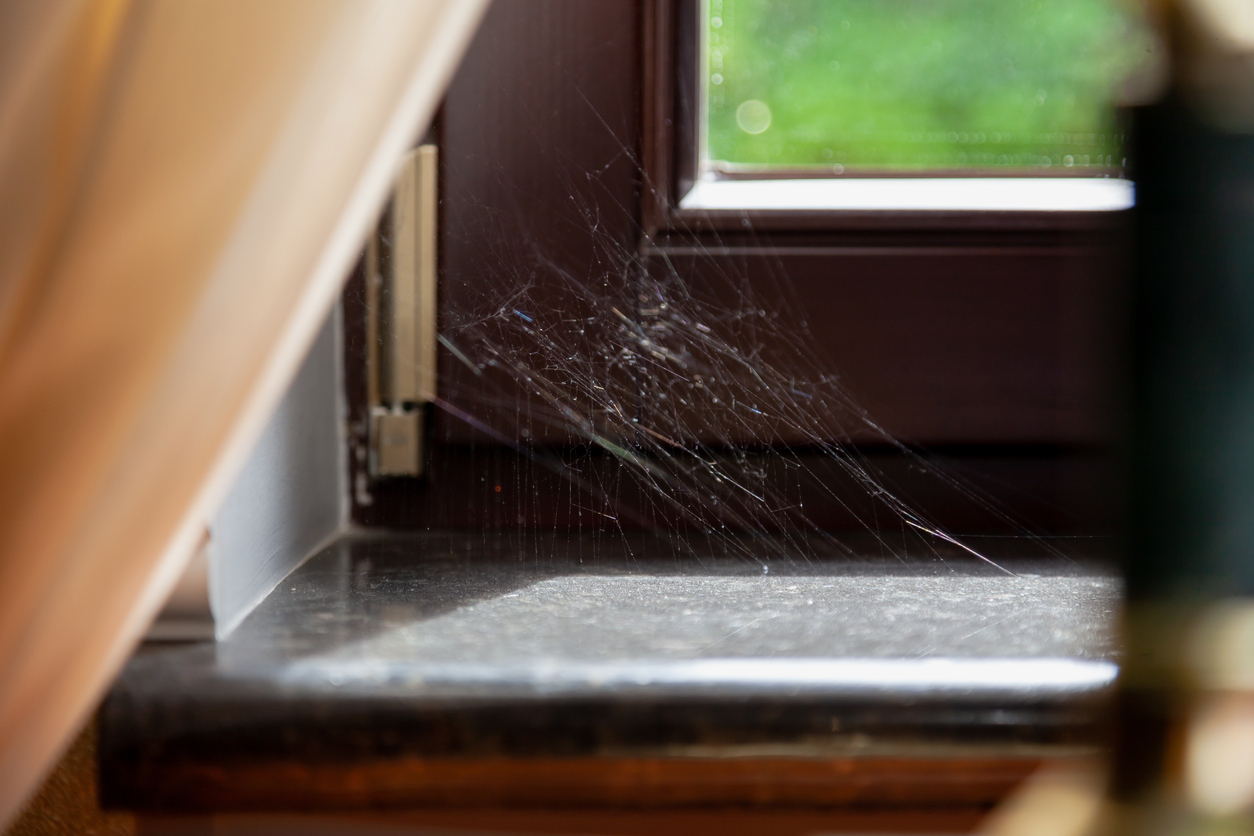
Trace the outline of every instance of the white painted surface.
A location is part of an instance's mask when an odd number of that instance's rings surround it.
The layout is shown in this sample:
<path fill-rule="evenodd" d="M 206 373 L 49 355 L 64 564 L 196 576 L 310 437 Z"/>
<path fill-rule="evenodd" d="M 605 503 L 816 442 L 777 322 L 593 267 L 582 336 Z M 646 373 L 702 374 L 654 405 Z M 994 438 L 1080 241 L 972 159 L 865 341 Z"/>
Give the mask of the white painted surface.
<path fill-rule="evenodd" d="M 347 499 L 341 398 L 340 317 L 338 307 L 321 329 L 309 353 L 210 526 L 209 597 L 219 639 L 225 637 L 289 572 L 347 523 Z"/>
<path fill-rule="evenodd" d="M 699 181 L 680 202 L 680 209 L 762 211 L 816 210 L 963 211 L 1120 211 L 1134 206 L 1134 184 L 1128 180 L 1089 178 L 833 178 L 825 179 L 714 180 Z"/>

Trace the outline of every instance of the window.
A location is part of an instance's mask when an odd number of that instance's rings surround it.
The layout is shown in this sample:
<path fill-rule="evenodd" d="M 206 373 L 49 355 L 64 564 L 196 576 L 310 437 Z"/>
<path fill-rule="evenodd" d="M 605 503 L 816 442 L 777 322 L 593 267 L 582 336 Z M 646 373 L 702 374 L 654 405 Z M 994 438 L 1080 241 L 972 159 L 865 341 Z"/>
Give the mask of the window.
<path fill-rule="evenodd" d="M 695 125 L 684 140 L 694 145 L 693 188 L 678 196 L 682 208 L 774 210 L 791 209 L 1098 211 L 1127 208 L 1133 202 L 1132 185 L 1124 179 L 1126 143 L 1115 106 L 1130 79 L 1151 69 L 1155 43 L 1146 22 L 1112 0 L 765 0 L 705 0 L 680 37 L 697 42 L 688 93 L 694 98 Z"/>
<path fill-rule="evenodd" d="M 835 0 L 804 2 L 778 0 L 707 0 L 704 21 L 704 170 L 713 171 L 795 170 L 826 173 L 979 172 L 1118 174 L 1123 166 L 1123 139 L 1111 103 L 1120 79 L 1134 69 L 1152 45 L 1146 28 L 1108 0 Z"/>
<path fill-rule="evenodd" d="M 1101 706 L 1114 673 L 1108 629 L 1119 586 L 1102 568 L 1080 569 L 1100 540 L 1024 538 L 1020 520 L 1041 534 L 1085 535 L 1106 520 L 1090 451 L 1104 439 L 1096 405 L 1111 237 L 1096 224 L 1120 213 L 1085 213 L 1085 225 L 1042 225 L 1031 211 L 996 229 L 980 219 L 884 213 L 870 225 L 853 212 L 696 212 L 646 198 L 686 194 L 697 167 L 698 3 L 651 0 L 497 0 L 452 81 L 430 140 L 439 144 L 439 372 L 423 478 L 370 478 L 367 434 L 373 401 L 363 359 L 377 339 L 368 326 L 375 272 L 364 257 L 344 294 L 344 341 L 353 531 L 304 564 L 217 650 L 196 647 L 137 660 L 105 710 L 101 737 L 109 797 L 137 804 L 255 804 L 261 792 L 290 805 L 421 804 L 596 808 L 645 810 L 653 829 L 719 809 L 764 831 L 803 827 L 798 817 L 853 812 L 861 829 L 900 828 L 872 815 L 937 812 L 911 830 L 965 829 L 1045 757 L 1071 757 L 1100 740 Z M 1008 577 L 943 535 L 960 537 L 1019 576 Z"/>

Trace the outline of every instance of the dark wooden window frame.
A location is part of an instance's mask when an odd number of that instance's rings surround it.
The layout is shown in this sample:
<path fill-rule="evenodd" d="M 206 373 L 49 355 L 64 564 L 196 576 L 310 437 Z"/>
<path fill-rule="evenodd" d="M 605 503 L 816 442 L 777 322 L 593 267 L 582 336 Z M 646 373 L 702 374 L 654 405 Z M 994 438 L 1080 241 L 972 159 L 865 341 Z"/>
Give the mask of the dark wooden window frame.
<path fill-rule="evenodd" d="M 442 146 L 441 301 L 459 282 L 493 280 L 495 267 L 480 260 L 479 235 L 515 235 L 521 222 L 575 229 L 584 220 L 577 210 L 564 210 L 562 165 L 615 166 L 609 201 L 623 210 L 613 233 L 624 251 L 636 250 L 641 275 L 672 269 L 697 292 L 708 293 L 728 276 L 787 276 L 820 321 L 833 321 L 836 305 L 849 321 L 818 335 L 816 344 L 851 391 L 896 438 L 949 462 L 946 467 L 977 483 L 1009 487 L 1007 506 L 1043 531 L 1091 530 L 1088 518 L 1107 516 L 1093 496 L 1105 482 L 1107 434 L 1094 425 L 1090 378 L 1100 379 L 1107 325 L 1104 297 L 1116 295 L 1121 284 L 1111 261 L 1126 213 L 718 212 L 679 210 L 678 197 L 691 185 L 696 163 L 697 0 L 638 0 L 614 12 L 577 0 L 502 2 L 493 7 L 434 129 Z M 529 466 L 520 452 L 469 433 L 448 418 L 431 426 L 430 476 L 421 480 L 381 480 L 354 497 L 353 520 L 360 525 L 396 527 L 580 527 L 563 479 Z M 362 449 L 362 388 L 351 370 L 365 334 L 360 332 L 362 274 L 360 270 L 345 292 L 347 356 L 354 450 Z M 954 531 L 980 530 L 992 524 L 932 491 L 930 482 L 912 496 Z M 581 236 L 563 233 L 546 240 L 570 271 L 593 270 L 596 253 Z M 897 450 L 860 437 L 848 440 L 891 470 L 902 467 Z M 806 501 L 821 526 L 846 529 L 852 522 L 816 503 Z M 605 180 L 588 181 L 583 199 L 589 206 L 604 198 Z M 527 212 L 488 212 L 506 199 L 526 199 Z M 445 386 L 462 367 L 445 352 L 440 372 Z M 612 458 L 592 456 L 608 479 L 616 473 Z M 360 461 L 352 455 L 353 484 L 365 490 Z M 610 55 L 618 63 L 611 79 L 596 66 Z M 762 437 L 758 446 L 786 446 L 796 439 Z M 457 392 L 448 388 L 442 397 L 457 404 Z M 560 437 L 532 443 L 562 445 Z M 498 127 L 504 118 L 517 136 Z"/>

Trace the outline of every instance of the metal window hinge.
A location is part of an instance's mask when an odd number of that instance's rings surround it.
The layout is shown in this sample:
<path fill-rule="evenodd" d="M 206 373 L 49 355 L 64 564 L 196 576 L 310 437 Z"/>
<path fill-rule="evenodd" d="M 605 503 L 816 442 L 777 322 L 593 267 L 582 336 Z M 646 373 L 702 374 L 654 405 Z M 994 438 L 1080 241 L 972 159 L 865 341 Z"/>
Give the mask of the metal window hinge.
<path fill-rule="evenodd" d="M 393 199 L 367 249 L 367 382 L 370 417 L 370 472 L 373 477 L 422 476 L 425 456 L 425 407 L 436 395 L 436 330 L 437 150 L 435 145 L 422 145 L 406 156 L 397 179 Z"/>

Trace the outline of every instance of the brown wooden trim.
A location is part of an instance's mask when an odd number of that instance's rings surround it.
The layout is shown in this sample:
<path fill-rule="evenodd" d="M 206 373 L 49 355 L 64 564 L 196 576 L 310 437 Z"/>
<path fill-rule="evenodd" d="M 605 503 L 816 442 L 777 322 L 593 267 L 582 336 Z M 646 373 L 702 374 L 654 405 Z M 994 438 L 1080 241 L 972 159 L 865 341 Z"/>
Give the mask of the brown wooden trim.
<path fill-rule="evenodd" d="M 683 36 L 681 5 L 691 6 L 686 17 L 696 19 L 696 0 L 641 0 L 643 27 L 641 65 L 643 75 L 641 87 L 641 177 L 643 181 L 641 209 L 642 241 L 646 243 L 657 233 L 675 227 L 671 214 L 691 185 L 696 173 L 696 121 L 700 116 L 693 107 L 681 108 L 680 64 L 691 64 L 691 55 L 685 62 L 677 55 Z M 681 187 L 681 168 L 687 183 Z M 689 49 L 695 54 L 696 44 L 691 44 Z M 676 159 L 682 150 L 682 159 Z"/>
<path fill-rule="evenodd" d="M 646 241 L 659 229 L 666 225 L 665 213 L 671 199 L 668 174 L 672 167 L 671 161 L 673 121 L 668 115 L 672 111 L 671 79 L 672 13 L 670 0 L 644 0 L 641 12 L 642 22 L 641 149 L 641 190 L 642 240 Z"/>
<path fill-rule="evenodd" d="M 700 0 L 672 0 L 674 27 L 672 35 L 673 65 L 669 81 L 674 92 L 674 145 L 671 157 L 675 165 L 671 175 L 676 202 L 690 191 L 699 173 L 700 156 L 701 118 L 700 40 L 697 36 L 700 24 Z"/>
<path fill-rule="evenodd" d="M 306 810 L 478 807 L 546 808 L 618 807 L 652 809 L 734 806 L 757 808 L 917 807 L 934 808 L 977 808 L 995 805 L 1044 762 L 1038 755 L 968 756 L 955 757 L 727 758 L 625 758 L 431 759 L 403 758 L 356 763 L 313 763 L 288 761 L 200 762 L 164 763 L 150 774 L 138 769 L 123 781 L 113 780 L 112 805 L 155 811 Z"/>
<path fill-rule="evenodd" d="M 665 212 L 669 230 L 680 233 L 736 233 L 746 229 L 758 233 L 796 232 L 863 233 L 893 233 L 901 247 L 914 244 L 919 234 L 935 232 L 964 235 L 975 233 L 1044 233 L 1052 235 L 1079 235 L 1090 236 L 1110 233 L 1126 225 L 1127 212 L 1080 212 L 1046 211 L 1039 212 L 849 210 L 748 211 L 744 210 L 684 210 L 672 206 Z"/>
<path fill-rule="evenodd" d="M 1130 212 L 1117 212 L 1098 219 L 1081 219 L 1070 228 L 1063 228 L 1061 218 L 1053 219 L 1054 227 L 1011 226 L 1017 219 L 1008 217 L 1000 226 L 989 216 L 963 226 L 954 225 L 958 218 L 946 225 L 941 219 L 922 216 L 911 226 L 900 216 L 846 217 L 846 226 L 835 230 L 824 216 L 815 216 L 809 228 L 804 228 L 795 215 L 775 220 L 781 229 L 769 228 L 769 221 L 760 226 L 760 217 L 752 216 L 749 227 L 729 228 L 710 223 L 695 222 L 687 229 L 661 229 L 643 244 L 641 255 L 690 248 L 709 254 L 725 247 L 770 256 L 790 249 L 806 249 L 817 253 L 874 249 L 883 254 L 930 251 L 937 254 L 981 251 L 1009 254 L 1020 250 L 1026 256 L 1052 251 L 1058 253 L 1081 248 L 1096 258 L 1109 258 L 1121 252 L 1130 231 Z"/>
<path fill-rule="evenodd" d="M 724 256 L 764 256 L 774 258 L 790 256 L 925 256 L 941 256 L 974 258 L 995 256 L 1032 258 L 1051 257 L 1091 258 L 1103 256 L 1104 248 L 1070 242 L 1053 246 L 1028 242 L 1005 246 L 971 245 L 963 241 L 948 247 L 933 243 L 905 246 L 836 243 L 827 238 L 793 241 L 775 236 L 768 243 L 752 243 L 729 236 L 720 236 L 717 240 L 685 239 L 677 237 L 665 237 L 645 251 L 644 255 L 693 256 L 708 258 Z"/>
<path fill-rule="evenodd" d="M 276 832 L 280 833 L 325 832 L 329 826 L 342 825 L 343 831 L 370 834 L 394 834 L 427 829 L 519 834 L 600 834 L 610 836 L 810 836 L 819 833 L 897 834 L 908 833 L 968 833 L 974 831 L 988 811 L 982 807 L 958 807 L 891 809 L 760 809 L 732 807 L 681 810 L 599 809 L 563 810 L 517 809 L 450 809 L 326 815 L 274 814 L 214 815 L 213 824 L 229 832 Z M 201 817 L 144 816 L 140 817 L 140 834 L 155 834 L 204 832 Z"/>
<path fill-rule="evenodd" d="M 643 35 L 641 105 L 642 129 L 642 239 L 646 242 L 658 231 L 675 227 L 672 215 L 681 197 L 690 190 L 697 173 L 700 108 L 699 103 L 699 80 L 696 74 L 698 46 L 691 36 L 692 28 L 697 24 L 698 4 L 695 0 L 642 0 Z"/>

